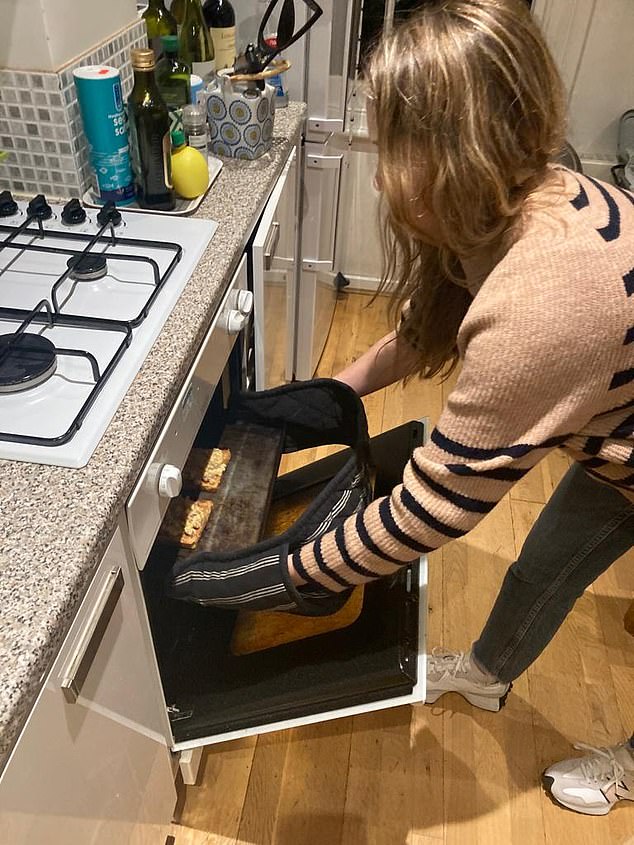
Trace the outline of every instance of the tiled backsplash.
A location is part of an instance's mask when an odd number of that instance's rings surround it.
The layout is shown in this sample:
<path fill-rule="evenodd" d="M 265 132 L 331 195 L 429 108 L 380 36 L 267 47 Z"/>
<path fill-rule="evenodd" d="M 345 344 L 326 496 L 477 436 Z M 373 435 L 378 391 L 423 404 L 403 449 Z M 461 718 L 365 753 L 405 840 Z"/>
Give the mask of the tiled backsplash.
<path fill-rule="evenodd" d="M 94 180 L 89 161 L 88 146 L 84 135 L 72 71 L 81 65 L 104 64 L 118 68 L 121 74 L 123 94 L 126 99 L 132 87 L 131 47 L 147 46 L 145 23 L 140 19 L 111 38 L 53 73 L 0 70 L 0 148 L 6 155 L 0 162 L 0 188 L 31 195 L 41 192 L 53 197 L 81 196 Z"/>

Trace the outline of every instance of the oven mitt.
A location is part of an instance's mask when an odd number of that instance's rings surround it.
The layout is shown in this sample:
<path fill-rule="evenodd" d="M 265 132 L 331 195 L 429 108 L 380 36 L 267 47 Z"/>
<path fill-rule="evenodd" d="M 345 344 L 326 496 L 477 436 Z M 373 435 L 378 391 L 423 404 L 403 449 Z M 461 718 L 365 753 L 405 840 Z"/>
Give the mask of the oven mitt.
<path fill-rule="evenodd" d="M 329 615 L 339 610 L 348 600 L 351 589 L 336 593 L 312 585 L 297 589 L 291 582 L 287 567 L 288 555 L 303 545 L 340 526 L 348 517 L 366 506 L 372 497 L 368 468 L 369 443 L 365 413 L 359 397 L 348 387 L 334 380 L 320 379 L 264 391 L 241 394 L 233 410 L 235 419 L 283 429 L 285 433 L 282 451 L 287 452 L 320 445 L 343 444 L 353 447 L 354 451 L 344 466 L 328 483 L 310 506 L 287 531 L 245 549 L 222 554 L 201 552 L 178 561 L 172 569 L 168 590 L 170 596 L 202 605 L 237 610 L 282 610 L 310 616 Z"/>

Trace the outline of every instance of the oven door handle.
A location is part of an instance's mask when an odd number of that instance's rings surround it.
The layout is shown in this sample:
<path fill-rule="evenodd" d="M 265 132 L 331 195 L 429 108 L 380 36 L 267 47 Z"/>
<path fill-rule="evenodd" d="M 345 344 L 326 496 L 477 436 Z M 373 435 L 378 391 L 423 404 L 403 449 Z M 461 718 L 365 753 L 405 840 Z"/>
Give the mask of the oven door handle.
<path fill-rule="evenodd" d="M 274 255 L 279 241 L 280 233 L 280 223 L 276 221 L 273 221 L 269 230 L 264 246 L 264 268 L 266 272 L 271 271 Z"/>

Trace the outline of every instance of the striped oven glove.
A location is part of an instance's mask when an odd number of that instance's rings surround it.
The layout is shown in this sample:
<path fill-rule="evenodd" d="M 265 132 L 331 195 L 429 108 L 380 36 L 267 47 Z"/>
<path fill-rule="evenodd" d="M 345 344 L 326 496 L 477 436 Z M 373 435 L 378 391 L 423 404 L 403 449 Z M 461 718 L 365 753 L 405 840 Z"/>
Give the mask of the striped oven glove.
<path fill-rule="evenodd" d="M 283 453 L 321 445 L 342 444 L 353 448 L 350 458 L 310 506 L 286 532 L 245 549 L 222 554 L 198 553 L 177 562 L 171 572 L 168 590 L 170 596 L 202 605 L 228 609 L 279 610 L 312 616 L 330 615 L 340 609 L 349 598 L 350 589 L 335 594 L 315 585 L 297 588 L 291 583 L 287 567 L 288 555 L 303 545 L 336 528 L 349 516 L 366 506 L 372 498 L 368 468 L 369 443 L 365 413 L 360 399 L 350 388 L 334 380 L 318 379 L 264 391 L 242 394 L 235 409 L 236 419 L 284 429 Z"/>

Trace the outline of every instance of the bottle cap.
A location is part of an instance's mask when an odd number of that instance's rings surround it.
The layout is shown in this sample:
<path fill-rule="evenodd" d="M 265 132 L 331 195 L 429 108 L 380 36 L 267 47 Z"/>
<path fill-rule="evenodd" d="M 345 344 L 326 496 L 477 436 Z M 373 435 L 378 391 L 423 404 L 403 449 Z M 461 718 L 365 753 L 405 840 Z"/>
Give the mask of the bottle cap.
<path fill-rule="evenodd" d="M 133 48 L 131 51 L 131 60 L 133 68 L 140 70 L 151 70 L 155 68 L 156 62 L 153 50 L 145 48 Z"/>
<path fill-rule="evenodd" d="M 182 110 L 183 123 L 190 127 L 201 127 L 205 126 L 207 118 L 205 108 L 201 105 L 185 105 Z"/>
<path fill-rule="evenodd" d="M 165 35 L 160 38 L 162 48 L 166 51 L 171 52 L 178 52 L 179 46 L 179 39 L 177 35 Z"/>
<path fill-rule="evenodd" d="M 183 131 L 179 129 L 172 131 L 171 135 L 172 145 L 175 147 L 179 147 L 185 145 L 185 135 Z"/>

